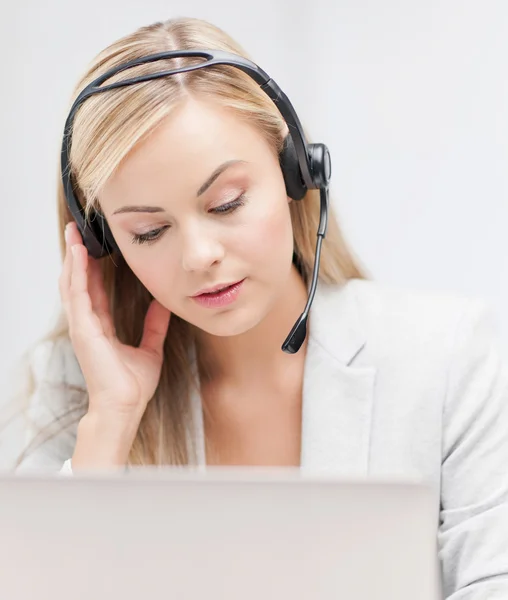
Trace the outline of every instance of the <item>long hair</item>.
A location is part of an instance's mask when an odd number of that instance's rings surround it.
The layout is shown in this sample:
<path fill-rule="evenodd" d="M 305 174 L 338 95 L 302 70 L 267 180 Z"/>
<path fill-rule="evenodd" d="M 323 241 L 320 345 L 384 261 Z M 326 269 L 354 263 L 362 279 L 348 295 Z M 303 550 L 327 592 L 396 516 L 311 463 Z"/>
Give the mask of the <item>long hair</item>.
<path fill-rule="evenodd" d="M 120 163 L 141 139 L 154 130 L 187 97 L 213 99 L 256 128 L 264 136 L 273 152 L 278 154 L 282 147 L 286 124 L 274 103 L 249 76 L 234 67 L 220 65 L 200 69 L 97 94 L 86 100 L 79 108 L 74 121 L 70 165 L 80 198 L 88 215 L 92 208 L 99 208 L 98 198 L 101 190 Z M 195 455 L 187 433 L 193 430 L 190 396 L 193 379 L 189 357 L 193 337 L 192 326 L 172 314 L 164 349 L 164 357 L 160 381 L 141 421 L 129 458 L 130 465 L 167 464 L 179 465 L 192 463 Z M 143 56 L 166 51 L 201 48 L 218 49 L 248 57 L 243 48 L 221 29 L 205 21 L 193 18 L 177 18 L 142 27 L 112 44 L 99 54 L 76 86 L 72 101 L 87 84 L 111 68 Z M 123 259 L 101 259 L 101 268 L 118 337 L 123 343 L 136 345 L 140 342 L 144 318 L 151 296 Z M 319 215 L 319 191 L 311 189 L 301 201 L 290 203 L 295 255 L 302 277 L 308 282 L 313 264 Z M 341 284 L 350 279 L 366 277 L 344 240 L 332 208 L 327 233 L 323 244 L 319 278 L 321 282 Z M 110 82 L 192 63 L 200 59 L 181 58 L 141 65 L 124 73 L 117 74 Z M 67 208 L 59 171 L 58 204 L 59 231 L 62 260 L 65 252 L 64 227 L 72 218 Z M 44 339 L 51 340 L 68 337 L 67 322 L 62 312 L 56 327 Z M 82 389 L 81 414 L 87 410 L 87 394 Z"/>

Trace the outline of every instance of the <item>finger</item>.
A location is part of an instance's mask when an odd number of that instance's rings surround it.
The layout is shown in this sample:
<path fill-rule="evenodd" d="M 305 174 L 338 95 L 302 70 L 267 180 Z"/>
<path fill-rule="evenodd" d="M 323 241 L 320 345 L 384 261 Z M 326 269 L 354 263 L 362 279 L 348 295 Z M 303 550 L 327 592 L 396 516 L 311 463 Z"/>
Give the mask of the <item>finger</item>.
<path fill-rule="evenodd" d="M 62 303 L 67 312 L 68 299 L 68 295 L 70 284 L 70 279 L 72 264 L 72 258 L 70 248 L 68 241 L 68 232 L 66 227 L 65 235 L 66 243 L 66 249 L 62 269 L 59 280 L 59 290 Z"/>
<path fill-rule="evenodd" d="M 82 239 L 75 223 L 71 222 L 67 224 L 65 231 L 66 250 L 61 273 L 59 280 L 59 290 L 63 306 L 67 314 L 67 318 L 70 319 L 68 308 L 69 302 L 69 292 L 71 279 L 72 265 L 72 259 L 71 246 L 76 243 L 81 243 Z"/>
<path fill-rule="evenodd" d="M 149 306 L 145 319 L 142 339 L 140 346 L 144 350 L 155 354 L 162 359 L 164 341 L 167 333 L 171 312 L 154 299 Z"/>
<path fill-rule="evenodd" d="M 77 226 L 76 222 L 72 221 L 67 224 L 66 230 L 69 243 L 70 247 L 76 243 L 83 244 L 83 239 L 79 230 Z"/>
<path fill-rule="evenodd" d="M 105 289 L 102 271 L 98 261 L 89 256 L 88 259 L 88 290 L 91 300 L 93 310 L 101 322 L 104 332 L 107 337 L 111 337 L 116 335 L 114 326 L 110 310 L 110 304 L 108 296 Z"/>
<path fill-rule="evenodd" d="M 70 313 L 70 319 L 73 336 L 92 337 L 96 337 L 104 334 L 100 321 L 93 311 L 91 299 L 88 290 L 88 276 L 87 271 L 88 257 L 88 253 L 85 247 L 78 243 L 71 246 L 72 256 L 72 263 L 71 278 L 69 290 L 69 301 L 68 305 Z"/>

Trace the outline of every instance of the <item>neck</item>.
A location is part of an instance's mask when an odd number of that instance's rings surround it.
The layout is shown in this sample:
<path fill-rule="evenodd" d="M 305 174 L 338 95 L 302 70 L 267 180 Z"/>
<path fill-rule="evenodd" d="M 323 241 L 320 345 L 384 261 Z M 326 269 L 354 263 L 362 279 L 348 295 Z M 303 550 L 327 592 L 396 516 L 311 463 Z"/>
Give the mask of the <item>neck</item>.
<path fill-rule="evenodd" d="M 198 336 L 198 352 L 201 364 L 206 364 L 206 371 L 210 379 L 224 381 L 237 386 L 248 385 L 259 380 L 259 374 L 263 373 L 264 381 L 276 381 L 280 379 L 280 375 L 300 363 L 305 355 L 307 339 L 296 356 L 284 353 L 280 347 L 303 310 L 307 299 L 307 290 L 305 284 L 295 266 L 293 264 L 284 292 L 267 315 L 257 326 L 243 334 L 229 337 L 214 336 L 201 331 Z"/>

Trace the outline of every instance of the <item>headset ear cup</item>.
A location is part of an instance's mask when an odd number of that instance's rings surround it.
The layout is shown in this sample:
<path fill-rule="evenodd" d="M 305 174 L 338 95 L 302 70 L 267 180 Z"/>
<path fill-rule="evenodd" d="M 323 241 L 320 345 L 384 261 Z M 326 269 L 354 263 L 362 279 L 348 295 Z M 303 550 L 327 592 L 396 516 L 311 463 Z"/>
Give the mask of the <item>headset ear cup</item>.
<path fill-rule="evenodd" d="M 104 218 L 104 238 L 109 248 L 109 254 L 121 254 L 120 249 L 117 245 L 107 221 Z"/>
<path fill-rule="evenodd" d="M 287 195 L 294 200 L 301 200 L 307 192 L 307 188 L 302 180 L 299 163 L 293 141 L 289 133 L 284 140 L 283 147 L 279 156 L 279 160 L 286 187 Z"/>
<path fill-rule="evenodd" d="M 84 243 L 87 248 L 90 255 L 94 258 L 98 259 L 116 253 L 121 253 L 116 243 L 106 220 L 103 215 L 96 211 L 92 210 L 85 226 L 85 230 L 82 234 Z"/>
<path fill-rule="evenodd" d="M 111 253 L 116 253 L 120 254 L 120 251 L 117 245 L 113 235 L 105 218 L 103 220 L 104 237 L 107 243 Z"/>

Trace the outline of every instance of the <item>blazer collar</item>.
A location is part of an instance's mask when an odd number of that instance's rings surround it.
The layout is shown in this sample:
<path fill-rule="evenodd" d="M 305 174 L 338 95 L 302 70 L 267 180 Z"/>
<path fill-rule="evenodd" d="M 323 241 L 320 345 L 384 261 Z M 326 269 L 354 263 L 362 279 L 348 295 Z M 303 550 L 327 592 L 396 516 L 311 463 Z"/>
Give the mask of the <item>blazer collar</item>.
<path fill-rule="evenodd" d="M 362 350 L 368 341 L 360 315 L 356 293 L 355 281 L 351 280 L 343 285 L 318 284 L 314 301 L 309 318 L 308 341 L 304 376 L 302 410 L 302 438 L 301 465 L 303 469 L 324 470 L 347 475 L 363 475 L 367 474 L 372 410 L 376 369 L 370 366 L 353 366 L 354 359 Z"/>
<path fill-rule="evenodd" d="M 349 365 L 356 355 L 366 343 L 366 334 L 360 317 L 355 284 L 357 280 L 351 280 L 342 285 L 318 283 L 314 302 L 309 317 L 309 338 L 318 344 L 337 361 L 344 365 Z"/>

